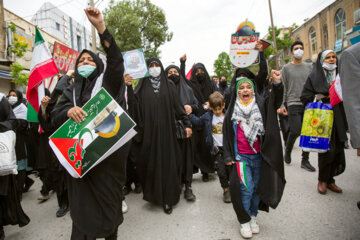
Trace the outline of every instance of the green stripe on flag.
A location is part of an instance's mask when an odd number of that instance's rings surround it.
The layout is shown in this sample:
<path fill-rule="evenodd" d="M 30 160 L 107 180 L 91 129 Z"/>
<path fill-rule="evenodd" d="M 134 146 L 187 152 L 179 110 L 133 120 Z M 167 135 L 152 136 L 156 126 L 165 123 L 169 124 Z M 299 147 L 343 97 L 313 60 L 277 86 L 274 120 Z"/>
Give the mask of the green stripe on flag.
<path fill-rule="evenodd" d="M 247 163 L 243 162 L 243 167 L 244 179 L 244 183 L 247 189 L 249 189 L 247 181 L 246 168 L 246 164 Z"/>
<path fill-rule="evenodd" d="M 38 114 L 29 102 L 28 104 L 27 117 L 27 121 L 32 122 L 39 122 L 38 118 Z"/>
<path fill-rule="evenodd" d="M 35 42 L 34 46 L 39 45 L 37 44 L 41 44 L 45 42 L 38 28 L 34 29 L 36 30 Z"/>

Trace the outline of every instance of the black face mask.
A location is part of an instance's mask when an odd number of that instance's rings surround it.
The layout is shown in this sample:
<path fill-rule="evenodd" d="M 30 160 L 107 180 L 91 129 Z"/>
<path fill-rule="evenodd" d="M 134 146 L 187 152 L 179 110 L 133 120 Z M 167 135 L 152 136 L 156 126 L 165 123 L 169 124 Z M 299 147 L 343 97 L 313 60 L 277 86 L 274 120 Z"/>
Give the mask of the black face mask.
<path fill-rule="evenodd" d="M 219 85 L 222 87 L 226 87 L 227 85 L 227 81 L 226 80 L 224 81 L 220 81 Z"/>
<path fill-rule="evenodd" d="M 180 76 L 176 74 L 171 74 L 171 75 L 167 77 L 170 79 L 176 84 L 179 82 L 180 78 Z"/>
<path fill-rule="evenodd" d="M 206 77 L 205 73 L 200 73 L 196 75 L 197 80 L 201 82 L 203 82 L 206 78 Z"/>

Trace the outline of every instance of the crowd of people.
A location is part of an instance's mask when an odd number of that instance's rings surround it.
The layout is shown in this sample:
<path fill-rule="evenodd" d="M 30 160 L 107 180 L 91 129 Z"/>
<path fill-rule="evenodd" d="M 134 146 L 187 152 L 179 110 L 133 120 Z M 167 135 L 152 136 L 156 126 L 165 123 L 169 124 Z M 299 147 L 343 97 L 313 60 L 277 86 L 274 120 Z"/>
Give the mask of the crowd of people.
<path fill-rule="evenodd" d="M 150 58 L 146 61 L 150 77 L 141 78 L 134 89 L 132 77 L 124 71 L 124 61 L 120 50 L 104 23 L 100 11 L 94 8 L 86 8 L 85 12 L 90 22 L 96 29 L 107 57 L 106 67 L 96 54 L 88 50 L 83 50 L 76 61 L 75 69 L 62 76 L 52 92 L 46 91 L 38 115 L 39 123 L 26 122 L 26 101 L 19 90 L 11 90 L 7 96 L 0 94 L 0 132 L 11 130 L 16 132 L 16 155 L 18 167 L 18 175 L 0 176 L 0 240 L 5 238 L 3 226 L 10 224 L 26 225 L 31 220 L 21 208 L 21 196 L 30 189 L 34 181 L 29 175 L 36 172 L 42 183 L 38 201 L 44 202 L 50 198 L 50 191 L 56 192 L 58 204 L 57 217 L 62 217 L 70 210 L 72 225 L 71 239 L 117 239 L 118 226 L 123 222 L 123 213 L 127 211 L 125 195 L 133 190 L 140 195 L 142 191 L 144 200 L 162 207 L 166 214 L 171 214 L 174 206 L 179 202 L 183 188 L 186 201 L 196 201 L 197 197 L 192 188 L 193 174 L 200 171 L 204 182 L 209 181 L 209 174 L 216 172 L 223 192 L 223 202 L 232 204 L 240 225 L 240 233 L 243 238 L 250 238 L 261 231 L 256 219 L 258 211 L 277 207 L 281 200 L 285 185 L 284 162 L 289 165 L 292 161 L 292 151 L 296 140 L 300 135 L 305 106 L 315 99 L 324 103 L 329 103 L 329 89 L 339 72 L 342 79 L 344 101 L 334 106 L 334 124 L 328 153 L 318 153 L 318 193 L 323 194 L 330 190 L 340 194 L 343 190 L 336 185 L 334 177 L 345 171 L 345 149 L 347 141 L 347 130 L 350 130 L 352 146 L 360 151 L 360 126 L 357 121 L 359 117 L 359 95 L 356 90 L 360 88 L 360 45 L 355 45 L 344 52 L 340 65 L 333 49 L 320 52 L 315 65 L 302 62 L 304 47 L 302 41 L 295 41 L 291 46 L 292 61 L 284 66 L 281 71 L 272 70 L 269 77 L 266 59 L 261 44 L 256 45 L 259 55 L 259 72 L 255 74 L 246 68 L 237 68 L 229 84 L 225 75 L 210 77 L 206 68 L 201 62 L 193 66 L 190 80 L 185 75 L 186 54 L 180 58 L 180 66 L 170 65 L 165 68 L 158 58 Z M 48 143 L 49 136 L 66 121 L 70 118 L 80 124 L 88 114 L 81 108 L 102 86 L 136 122 L 137 135 L 119 149 L 114 152 L 82 178 L 78 179 L 70 176 L 57 160 Z M 310 172 L 316 171 L 309 160 L 309 152 L 302 151 L 301 167 Z"/>

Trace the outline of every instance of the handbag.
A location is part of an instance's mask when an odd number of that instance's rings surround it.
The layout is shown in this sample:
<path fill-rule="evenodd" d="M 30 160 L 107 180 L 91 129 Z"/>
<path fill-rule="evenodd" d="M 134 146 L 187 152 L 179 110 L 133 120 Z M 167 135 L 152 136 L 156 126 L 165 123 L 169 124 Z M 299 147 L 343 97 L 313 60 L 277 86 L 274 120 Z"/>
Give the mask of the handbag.
<path fill-rule="evenodd" d="M 329 151 L 330 147 L 330 141 L 332 130 L 334 115 L 332 106 L 329 104 L 325 104 L 321 102 L 313 102 L 307 104 L 304 114 L 303 122 L 301 131 L 300 142 L 300 147 L 302 147 L 303 151 L 310 152 L 314 152 L 323 153 Z"/>
<path fill-rule="evenodd" d="M 0 135 L 0 176 L 3 176 L 11 174 L 17 174 L 17 170 L 16 157 L 15 150 L 16 136 L 15 132 L 10 130 L 11 131 L 1 132 Z"/>
<path fill-rule="evenodd" d="M 183 123 L 181 120 L 176 120 L 175 123 L 176 131 L 176 135 L 177 139 L 185 139 L 187 136 L 184 124 Z"/>

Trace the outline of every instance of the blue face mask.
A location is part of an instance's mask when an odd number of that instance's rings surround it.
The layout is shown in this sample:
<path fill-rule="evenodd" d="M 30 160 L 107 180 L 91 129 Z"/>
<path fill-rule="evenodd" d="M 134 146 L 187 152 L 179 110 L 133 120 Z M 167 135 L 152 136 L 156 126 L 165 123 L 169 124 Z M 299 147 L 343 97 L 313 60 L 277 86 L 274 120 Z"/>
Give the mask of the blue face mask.
<path fill-rule="evenodd" d="M 82 65 L 84 66 L 80 66 L 78 69 L 78 71 L 79 75 L 80 75 L 85 78 L 87 78 L 93 73 L 96 68 L 95 66 L 87 65 Z"/>

